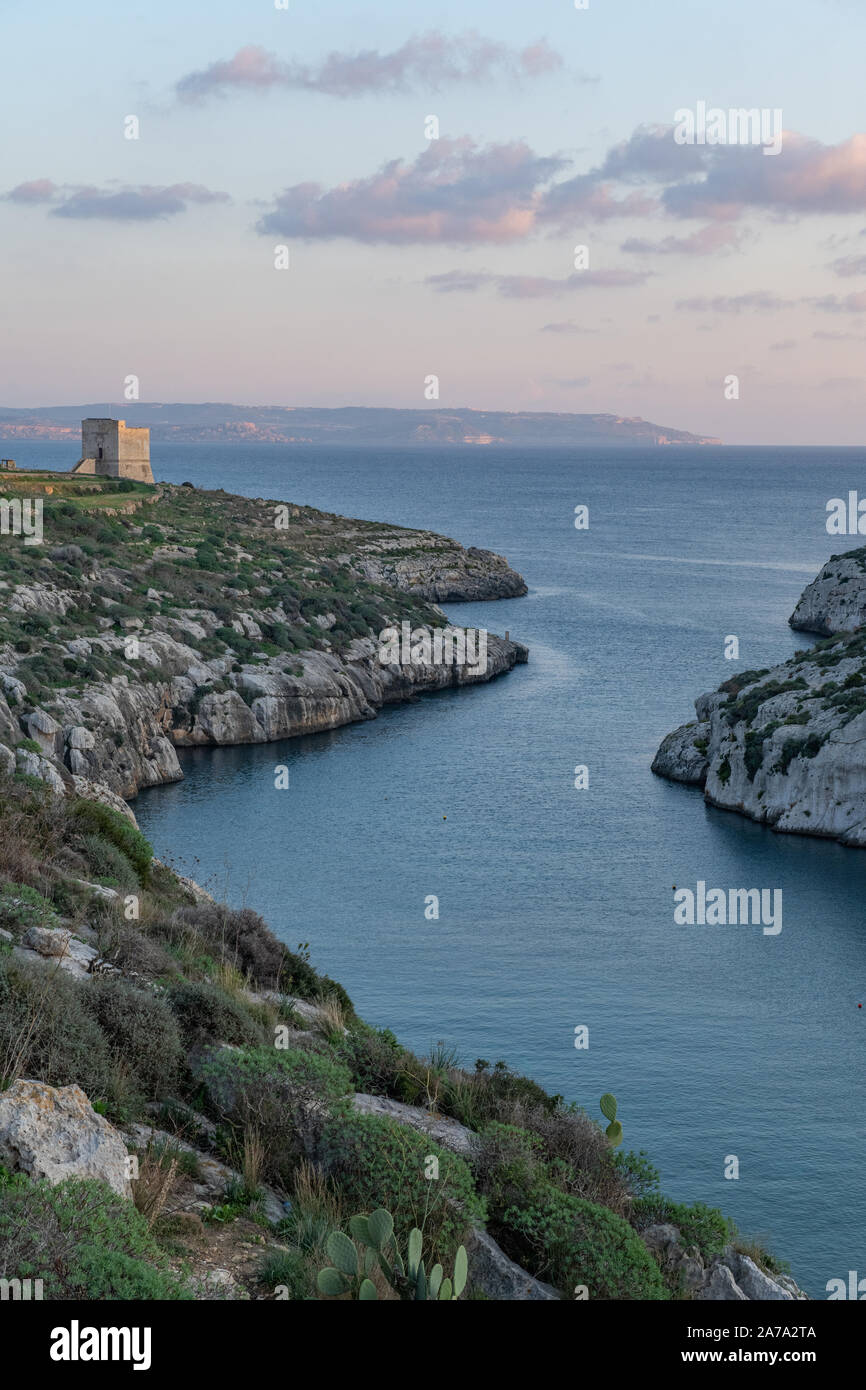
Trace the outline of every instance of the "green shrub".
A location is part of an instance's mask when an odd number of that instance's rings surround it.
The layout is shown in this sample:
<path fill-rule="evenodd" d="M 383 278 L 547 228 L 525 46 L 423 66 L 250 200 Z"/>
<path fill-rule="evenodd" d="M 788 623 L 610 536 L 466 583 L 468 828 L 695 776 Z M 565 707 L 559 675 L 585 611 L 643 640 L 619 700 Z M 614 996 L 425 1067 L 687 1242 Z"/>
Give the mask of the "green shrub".
<path fill-rule="evenodd" d="M 480 1189 L 486 1197 L 492 1211 L 501 1211 L 514 1204 L 521 1204 L 529 1198 L 546 1174 L 546 1167 L 540 1154 L 543 1146 L 541 1138 L 517 1126 L 493 1122 L 482 1133 L 478 1150 L 473 1162 Z"/>
<path fill-rule="evenodd" d="M 442 1108 L 449 1114 L 471 1128 L 480 1129 L 490 1122 L 520 1123 L 519 1115 L 528 1110 L 555 1113 L 563 1100 L 561 1096 L 548 1094 L 537 1082 L 512 1071 L 502 1059 L 491 1066 L 487 1060 L 477 1059 L 473 1074 L 446 1065 L 442 1070 Z"/>
<path fill-rule="evenodd" d="M 98 882 L 105 882 L 123 892 L 131 892 L 139 886 L 138 876 L 126 855 L 111 841 L 96 833 L 84 835 L 81 842 L 82 851 L 86 855 L 89 876 Z"/>
<path fill-rule="evenodd" d="M 254 1044 L 262 1040 L 261 1030 L 247 1010 L 234 998 L 216 985 L 207 981 L 197 982 L 183 980 L 168 987 L 168 1001 L 175 1015 L 184 1044 L 188 1049 L 206 1043 Z"/>
<path fill-rule="evenodd" d="M 213 1110 L 240 1135 L 254 1131 L 264 1147 L 263 1171 L 265 1178 L 288 1188 L 300 1158 L 314 1153 L 332 1113 L 347 1113 L 346 1097 L 352 1088 L 348 1070 L 330 1057 L 314 1051 L 260 1047 L 241 1050 L 223 1050 L 209 1054 L 199 1070 Z"/>
<path fill-rule="evenodd" d="M 139 930 L 133 922 L 127 922 L 120 914 L 110 913 L 99 924 L 99 948 L 102 954 L 123 971 L 154 980 L 176 976 L 179 972 L 178 964 L 161 943 Z"/>
<path fill-rule="evenodd" d="M 173 1090 L 181 1070 L 183 1050 L 176 1020 L 169 1005 L 151 990 L 139 988 L 120 977 L 103 976 L 94 978 L 82 996 L 82 1003 L 98 1024 L 118 1064 L 129 1068 L 146 1099 L 159 1099 Z"/>
<path fill-rule="evenodd" d="M 144 836 L 124 815 L 103 803 L 80 798 L 74 805 L 73 812 L 83 830 L 95 832 L 116 846 L 128 859 L 142 883 L 146 882 L 153 856 L 152 848 Z"/>
<path fill-rule="evenodd" d="M 390 1029 L 374 1030 L 362 1022 L 335 1041 L 334 1051 L 349 1069 L 356 1090 L 367 1093 L 402 1097 L 400 1078 L 407 1065 L 417 1061 L 398 1041 Z"/>
<path fill-rule="evenodd" d="M 178 1300 L 192 1297 L 180 1279 L 168 1269 L 163 1255 L 149 1234 L 147 1224 L 132 1203 L 114 1193 L 107 1184 L 94 1180 L 68 1180 L 54 1187 L 45 1181 L 33 1182 L 14 1180 L 0 1184 L 0 1278 L 42 1278 L 45 1300 Z"/>
<path fill-rule="evenodd" d="M 637 1199 L 632 1207 L 631 1220 L 636 1229 L 643 1230 L 652 1225 L 661 1224 L 671 1224 L 680 1229 L 683 1246 L 697 1245 L 705 1259 L 721 1253 L 731 1238 L 731 1225 L 718 1209 L 711 1208 L 700 1202 L 691 1205 L 675 1203 L 659 1195 Z"/>
<path fill-rule="evenodd" d="M 83 1005 L 82 992 L 89 984 L 80 986 L 63 972 L 50 966 L 23 967 L 8 958 L 0 958 L 0 1085 L 23 1075 L 56 1086 L 78 1083 L 91 1099 L 113 1094 L 114 1082 L 112 1060 L 107 1043 L 97 1023 Z"/>
<path fill-rule="evenodd" d="M 234 966 L 258 985 L 309 999 L 315 999 L 322 995 L 335 995 L 347 1015 L 353 1012 L 351 1000 L 345 990 L 326 976 L 320 976 L 303 956 L 292 952 L 276 938 L 261 916 L 250 909 L 232 909 L 223 904 L 205 903 L 179 909 L 174 920 L 185 932 L 193 932 L 221 961 Z"/>
<path fill-rule="evenodd" d="M 632 1227 L 623 1219 L 605 1207 L 568 1194 L 543 1182 L 527 1205 L 505 1209 L 502 1219 L 513 1257 L 570 1296 L 578 1285 L 585 1285 L 591 1300 L 660 1300 L 668 1297 L 659 1267 Z"/>
<path fill-rule="evenodd" d="M 487 1206 L 475 1190 L 470 1169 L 464 1160 L 436 1144 L 429 1136 L 381 1117 L 354 1114 L 332 1120 L 324 1129 L 317 1157 L 335 1184 L 347 1209 L 368 1213 L 383 1207 L 392 1212 L 396 1228 L 407 1231 L 417 1226 L 423 1233 L 425 1249 L 431 1250 L 430 1263 L 438 1261 L 447 1266 L 452 1261 L 468 1226 L 484 1219 Z M 438 1180 L 425 1176 L 431 1158 L 438 1161 Z"/>
<path fill-rule="evenodd" d="M 310 1265 L 302 1252 L 298 1249 L 283 1251 L 271 1251 L 263 1259 L 258 1270 L 258 1276 L 262 1284 L 274 1291 L 281 1290 L 280 1297 L 292 1300 L 305 1300 L 315 1297 L 315 1281 Z"/>
<path fill-rule="evenodd" d="M 51 904 L 35 889 L 25 884 L 0 883 L 0 925 L 18 935 L 24 935 L 31 926 L 54 927 L 59 926 L 59 918 Z"/>
<path fill-rule="evenodd" d="M 660 1176 L 659 1171 L 652 1163 L 646 1151 L 619 1150 L 612 1155 L 612 1163 L 631 1198 L 642 1198 L 657 1195 Z"/>

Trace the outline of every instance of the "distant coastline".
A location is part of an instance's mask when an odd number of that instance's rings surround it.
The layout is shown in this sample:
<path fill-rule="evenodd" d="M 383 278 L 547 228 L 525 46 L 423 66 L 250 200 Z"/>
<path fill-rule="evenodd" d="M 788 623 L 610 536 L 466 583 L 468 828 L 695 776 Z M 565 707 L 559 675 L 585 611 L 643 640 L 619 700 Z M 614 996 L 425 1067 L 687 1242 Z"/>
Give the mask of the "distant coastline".
<path fill-rule="evenodd" d="M 158 403 L 124 402 L 110 408 L 104 403 L 32 408 L 0 408 L 0 439 L 7 444 L 19 440 L 71 441 L 79 432 L 81 418 L 93 415 L 119 415 L 131 426 L 148 425 L 154 442 L 228 442 L 423 448 L 460 446 L 489 447 L 504 446 L 547 447 L 607 445 L 633 446 L 718 445 L 723 441 L 632 417 L 609 414 L 485 411 L 462 408 L 402 409 L 367 407 L 326 408 L 245 406 L 217 403 Z"/>

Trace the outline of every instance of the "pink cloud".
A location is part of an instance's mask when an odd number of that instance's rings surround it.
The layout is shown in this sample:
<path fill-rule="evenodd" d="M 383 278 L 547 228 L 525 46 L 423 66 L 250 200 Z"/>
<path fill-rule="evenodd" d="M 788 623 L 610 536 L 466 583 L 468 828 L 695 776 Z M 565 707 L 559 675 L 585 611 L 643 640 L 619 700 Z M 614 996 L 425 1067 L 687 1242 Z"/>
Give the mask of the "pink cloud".
<path fill-rule="evenodd" d="M 829 268 L 837 275 L 841 277 L 849 277 L 866 274 L 866 255 L 850 255 L 846 257 L 841 257 L 832 262 Z"/>
<path fill-rule="evenodd" d="M 433 31 L 411 37 L 398 49 L 384 53 L 374 49 L 347 53 L 333 52 L 317 66 L 283 62 L 276 55 L 257 45 L 243 47 L 227 60 L 216 61 L 204 69 L 187 74 L 175 84 L 180 100 L 191 101 L 240 90 L 264 90 L 276 87 L 317 92 L 345 99 L 372 93 L 409 91 L 420 88 L 435 92 L 443 87 L 501 79 L 516 81 L 546 76 L 562 67 L 562 58 L 542 39 L 519 50 L 472 32 L 451 36 Z M 590 80 L 577 73 L 579 80 Z"/>
<path fill-rule="evenodd" d="M 751 291 L 736 296 L 696 297 L 677 301 L 676 309 L 694 312 L 730 313 L 735 314 L 745 311 L 772 312 L 793 307 L 796 301 L 787 300 L 767 291 Z"/>
<path fill-rule="evenodd" d="M 46 178 L 19 185 L 3 196 L 8 200 L 24 204 L 53 204 L 50 215 L 63 218 L 133 221 L 154 221 L 187 211 L 188 204 L 207 204 L 230 201 L 228 193 L 213 191 L 191 182 L 162 186 L 147 185 L 101 188 L 93 186 L 59 186 Z"/>
<path fill-rule="evenodd" d="M 38 204 L 52 201 L 58 192 L 58 186 L 49 179 L 39 179 L 19 184 L 3 196 L 8 200 L 23 203 Z"/>
<path fill-rule="evenodd" d="M 837 313 L 866 313 L 866 290 L 855 293 L 851 293 L 846 296 L 829 295 L 811 298 L 805 301 L 814 307 L 824 312 Z"/>
<path fill-rule="evenodd" d="M 708 216 L 718 219 L 740 216 L 747 208 L 762 208 L 780 213 L 800 213 L 817 214 L 862 212 L 866 206 L 866 134 L 857 134 L 836 146 L 828 146 L 794 132 L 785 132 L 780 155 L 766 158 L 761 148 L 750 146 L 704 146 L 704 179 L 674 184 L 664 190 L 663 199 L 666 209 L 678 216 Z"/>
<path fill-rule="evenodd" d="M 742 239 L 742 233 L 729 223 L 711 223 L 684 237 L 669 235 L 659 240 L 635 237 L 627 239 L 620 248 L 623 252 L 639 254 L 709 255 L 718 250 L 729 250 L 738 247 Z"/>
<path fill-rule="evenodd" d="M 533 230 L 541 189 L 565 163 L 557 157 L 539 157 L 523 142 L 479 148 L 467 137 L 457 140 L 434 140 L 410 165 L 398 159 L 385 164 L 376 174 L 328 189 L 309 183 L 291 186 L 276 197 L 273 209 L 257 223 L 262 234 L 314 238 L 350 237 L 360 241 L 402 244 L 434 242 L 465 244 L 489 242 L 504 243 L 523 239 Z"/>
<path fill-rule="evenodd" d="M 496 274 L 489 272 L 452 271 L 427 277 L 425 283 L 439 293 L 465 293 L 492 286 L 501 297 L 512 299 L 532 299 L 558 295 L 563 292 L 601 288 L 623 288 L 643 284 L 651 273 L 614 269 L 576 272 L 564 278 Z"/>

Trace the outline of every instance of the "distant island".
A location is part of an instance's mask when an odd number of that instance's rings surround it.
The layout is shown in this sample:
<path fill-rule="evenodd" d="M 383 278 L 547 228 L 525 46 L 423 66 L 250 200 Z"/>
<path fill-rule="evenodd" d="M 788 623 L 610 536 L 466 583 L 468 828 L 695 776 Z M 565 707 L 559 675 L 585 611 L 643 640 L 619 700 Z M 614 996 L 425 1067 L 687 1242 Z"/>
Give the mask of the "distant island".
<path fill-rule="evenodd" d="M 155 442 L 256 442 L 317 445 L 424 447 L 521 445 L 534 448 L 577 445 L 663 446 L 721 444 L 721 440 L 654 424 L 641 418 L 604 414 L 486 411 L 463 408 L 400 409 L 359 407 L 331 408 L 241 406 L 219 403 L 161 403 L 123 402 L 122 414 L 130 427 L 148 425 Z M 104 403 L 32 408 L 0 408 L 0 440 L 32 439 L 61 440 L 77 436 L 82 417 L 99 417 L 116 413 Z"/>

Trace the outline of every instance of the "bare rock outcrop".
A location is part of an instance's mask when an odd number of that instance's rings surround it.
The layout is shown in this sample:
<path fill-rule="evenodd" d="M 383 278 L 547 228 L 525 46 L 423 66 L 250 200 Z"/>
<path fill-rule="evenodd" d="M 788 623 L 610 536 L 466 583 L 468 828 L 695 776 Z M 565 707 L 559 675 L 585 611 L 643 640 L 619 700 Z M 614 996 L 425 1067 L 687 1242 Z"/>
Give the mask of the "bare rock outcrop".
<path fill-rule="evenodd" d="M 466 1241 L 470 1284 L 472 1288 L 484 1294 L 488 1299 L 498 1301 L 560 1301 L 560 1294 L 551 1286 L 537 1279 L 510 1259 L 491 1236 L 485 1231 L 473 1229 Z"/>
<path fill-rule="evenodd" d="M 772 1275 L 758 1267 L 754 1260 L 728 1244 L 721 1253 L 705 1260 L 697 1246 L 684 1246 L 680 1229 L 668 1223 L 651 1226 L 641 1232 L 642 1239 L 658 1261 L 669 1280 L 673 1279 L 684 1296 L 699 1301 L 783 1301 L 806 1300 L 807 1296 L 789 1275 Z"/>
<path fill-rule="evenodd" d="M 817 576 L 805 589 L 788 621 L 792 628 L 828 636 L 836 633 L 851 632 L 866 624 L 866 547 L 831 557 Z"/>
<path fill-rule="evenodd" d="M 0 1161 L 13 1172 L 21 1172 L 34 1179 L 44 1178 L 55 1184 L 69 1178 L 102 1179 L 120 1196 L 131 1197 L 126 1147 L 120 1135 L 106 1119 L 94 1111 L 86 1095 L 77 1085 L 56 1088 L 38 1081 L 18 1080 L 0 1095 Z"/>
<path fill-rule="evenodd" d="M 470 1158 L 476 1151 L 478 1144 L 478 1135 L 452 1118 L 440 1115 L 432 1115 L 423 1108 L 410 1105 L 379 1095 L 356 1093 L 353 1097 L 353 1106 L 360 1114 L 382 1116 L 411 1127 L 427 1135 L 434 1141 L 465 1158 Z"/>
<path fill-rule="evenodd" d="M 701 786 L 709 804 L 740 813 L 779 832 L 804 834 L 835 839 L 848 846 L 866 847 L 866 628 L 847 629 L 860 612 L 859 603 L 839 600 L 838 558 L 804 594 L 794 616 L 797 627 L 840 628 L 836 635 L 772 668 L 740 673 L 696 701 L 697 721 L 680 727 L 664 738 L 651 767 L 661 777 Z M 866 588 L 852 573 L 850 586 L 841 585 L 841 593 Z"/>
<path fill-rule="evenodd" d="M 368 579 L 437 603 L 490 600 L 518 597 L 527 593 L 527 586 L 521 575 L 511 569 L 505 558 L 493 552 L 473 547 L 466 548 L 433 533 L 396 533 L 385 531 L 380 537 L 363 543 L 357 567 Z"/>

